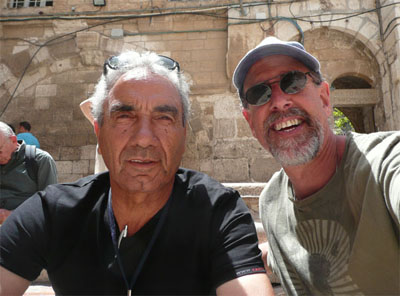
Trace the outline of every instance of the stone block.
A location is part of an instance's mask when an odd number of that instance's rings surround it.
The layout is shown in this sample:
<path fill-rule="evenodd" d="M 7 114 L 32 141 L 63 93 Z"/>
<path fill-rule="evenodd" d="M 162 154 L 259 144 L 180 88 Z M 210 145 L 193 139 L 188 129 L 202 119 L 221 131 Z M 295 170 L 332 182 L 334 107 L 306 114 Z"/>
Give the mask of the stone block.
<path fill-rule="evenodd" d="M 208 160 L 212 158 L 213 154 L 213 150 L 211 145 L 209 144 L 211 143 L 206 143 L 208 144 L 198 144 L 198 157 L 203 160 L 204 159 L 208 159 Z"/>
<path fill-rule="evenodd" d="M 7 81 L 14 80 L 15 78 L 9 68 L 4 64 L 0 64 L 0 85 L 2 85 Z"/>
<path fill-rule="evenodd" d="M 79 160 L 77 161 L 73 161 L 72 164 L 72 173 L 75 174 L 81 174 L 85 175 L 89 174 L 89 160 Z"/>
<path fill-rule="evenodd" d="M 244 118 L 240 118 L 236 119 L 237 132 L 236 136 L 239 138 L 247 138 L 252 137 L 252 132 L 247 122 Z"/>
<path fill-rule="evenodd" d="M 205 49 L 219 49 L 226 50 L 227 46 L 227 40 L 225 39 L 214 39 L 211 41 L 205 41 L 204 46 Z"/>
<path fill-rule="evenodd" d="M 209 50 L 201 49 L 193 49 L 192 54 L 192 59 L 196 61 L 207 60 L 214 60 L 225 59 L 225 55 L 226 53 L 224 50 L 220 49 L 207 49 Z"/>
<path fill-rule="evenodd" d="M 234 94 L 228 93 L 212 96 L 210 97 L 214 98 L 215 103 L 214 108 L 214 116 L 216 119 L 231 118 L 241 118 L 242 114 L 241 115 L 240 104 L 237 98 Z"/>
<path fill-rule="evenodd" d="M 226 118 L 227 119 L 219 119 L 215 120 L 214 130 L 214 134 L 213 132 L 215 138 L 231 138 L 231 139 L 235 137 L 235 120 Z"/>
<path fill-rule="evenodd" d="M 77 48 L 74 40 L 70 39 L 63 42 L 57 43 L 51 44 L 53 45 L 48 46 L 49 52 L 51 56 L 55 57 L 55 59 L 63 59 L 67 57 L 75 55 L 79 52 Z"/>
<path fill-rule="evenodd" d="M 205 41 L 203 40 L 173 40 L 165 42 L 165 47 L 169 50 L 173 51 L 178 50 L 186 50 L 190 51 L 195 50 L 200 50 L 200 51 L 204 49 L 204 45 Z M 194 57 L 192 52 L 192 58 L 196 59 L 196 57 Z"/>
<path fill-rule="evenodd" d="M 104 62 L 106 58 L 104 55 L 105 54 L 101 51 L 95 50 L 88 50 L 90 51 L 85 51 L 81 52 L 82 64 L 86 66 L 103 66 Z"/>
<path fill-rule="evenodd" d="M 261 157 L 251 159 L 249 167 L 250 173 L 250 180 L 257 182 L 267 182 L 275 172 L 280 170 L 281 169 L 281 165 L 266 151 L 265 150 L 266 157 L 261 158 Z"/>
<path fill-rule="evenodd" d="M 162 40 L 168 41 L 175 40 L 184 40 L 191 39 L 188 37 L 192 35 L 187 33 L 171 33 L 169 34 L 163 34 L 162 36 Z"/>
<path fill-rule="evenodd" d="M 57 171 L 58 175 L 65 174 L 71 174 L 72 172 L 72 161 L 55 161 L 57 169 Z"/>
<path fill-rule="evenodd" d="M 14 55 L 25 50 L 28 50 L 29 48 L 29 46 L 25 45 L 16 45 L 18 46 L 14 46 L 12 54 Z"/>
<path fill-rule="evenodd" d="M 359 33 L 365 37 L 367 41 L 368 40 L 378 38 L 379 38 L 379 28 L 377 24 L 378 23 L 369 22 L 367 23 L 361 27 Z"/>
<path fill-rule="evenodd" d="M 201 160 L 199 169 L 200 171 L 205 173 L 209 175 L 212 175 L 213 173 L 213 165 L 212 160 Z"/>
<path fill-rule="evenodd" d="M 360 5 L 362 2 L 366 2 L 364 1 L 348 1 L 348 8 L 351 10 L 358 10 L 360 9 Z"/>
<path fill-rule="evenodd" d="M 39 110 L 46 110 L 50 108 L 50 99 L 47 97 L 36 97 L 38 98 L 34 98 L 34 109 Z"/>
<path fill-rule="evenodd" d="M 214 145 L 214 156 L 217 158 L 236 158 L 240 157 L 245 158 L 252 156 L 253 157 L 264 157 L 266 152 L 263 147 L 259 144 L 257 140 L 253 138 L 247 138 L 249 139 L 235 140 L 236 141 L 228 140 L 218 140 Z"/>
<path fill-rule="evenodd" d="M 212 31 L 210 32 L 206 32 L 207 36 L 206 40 L 213 39 L 221 39 L 226 40 L 227 38 L 227 31 Z M 209 41 L 207 42 L 211 42 L 213 41 Z"/>
<path fill-rule="evenodd" d="M 42 47 L 37 53 L 35 48 L 35 50 L 36 54 L 34 58 L 34 62 L 35 64 L 44 63 L 48 64 L 52 62 L 53 62 L 53 60 L 49 53 L 48 48 L 46 47 Z M 33 56 L 33 51 L 32 54 Z"/>
<path fill-rule="evenodd" d="M 124 43 L 124 40 L 120 39 L 116 40 L 117 39 L 112 39 L 105 37 L 101 37 L 100 40 L 100 44 L 99 49 L 102 50 L 107 51 L 111 53 L 116 53 L 120 52 L 123 47 Z"/>
<path fill-rule="evenodd" d="M 50 85 L 38 85 L 37 84 L 35 93 L 36 97 L 51 97 L 56 96 L 57 92 L 57 85 L 53 84 Z"/>
<path fill-rule="evenodd" d="M 84 31 L 82 32 L 77 32 L 76 35 L 76 46 L 81 49 L 87 50 L 88 49 L 97 49 L 99 45 L 100 40 L 100 36 L 99 33 L 91 31 Z"/>
<path fill-rule="evenodd" d="M 186 158 L 182 160 L 181 166 L 190 169 L 195 170 L 199 170 L 199 161 L 198 159 Z"/>
<path fill-rule="evenodd" d="M 16 93 L 16 95 L 18 95 L 24 92 L 24 90 L 36 84 L 45 78 L 47 74 L 46 69 L 42 68 L 39 68 L 39 70 L 25 75 Z"/>
<path fill-rule="evenodd" d="M 61 183 L 67 183 L 74 182 L 79 179 L 83 177 L 85 175 L 81 174 L 59 174 L 58 177 L 58 182 Z"/>
<path fill-rule="evenodd" d="M 195 136 L 195 140 L 197 145 L 210 145 L 211 141 L 209 135 L 206 130 L 202 130 L 198 132 L 197 132 Z"/>
<path fill-rule="evenodd" d="M 329 3 L 330 1 L 329 9 L 346 10 L 348 8 L 347 5 L 348 0 L 330 0 Z"/>
<path fill-rule="evenodd" d="M 96 150 L 96 146 L 94 145 L 86 145 L 81 147 L 81 159 L 86 160 L 91 160 L 95 159 Z"/>
<path fill-rule="evenodd" d="M 223 182 L 240 182 L 245 181 L 249 179 L 249 175 L 248 164 L 247 159 L 241 158 L 234 158 L 230 159 L 218 159 L 214 160 L 213 165 L 214 166 L 213 170 L 214 172 L 213 177 L 217 179 L 218 181 Z"/>
<path fill-rule="evenodd" d="M 207 39 L 207 32 L 193 32 L 189 34 L 185 33 L 187 34 L 187 39 L 190 40 L 199 40 L 199 39 L 203 40 Z"/>
<path fill-rule="evenodd" d="M 61 73 L 70 70 L 74 69 L 74 65 L 71 63 L 71 59 L 70 58 L 66 58 L 64 59 L 56 60 L 56 61 L 52 63 L 50 67 L 50 71 L 54 73 Z"/>
<path fill-rule="evenodd" d="M 2 61 L 7 67 L 9 72 L 10 70 L 14 76 L 19 77 L 22 73 L 26 66 L 29 62 L 31 58 L 31 57 L 28 50 L 25 50 L 14 55 L 12 54 L 7 54 L 3 55 L 2 60 Z"/>
<path fill-rule="evenodd" d="M 39 37 L 43 36 L 44 30 L 44 26 L 40 25 L 29 25 L 29 26 L 21 24 L 18 24 L 14 25 L 3 25 L 3 37 L 8 38 L 6 37 L 13 38 L 30 38 L 33 36 Z"/>
<path fill-rule="evenodd" d="M 54 29 L 53 35 L 60 35 L 80 30 L 80 29 L 88 27 L 86 20 L 81 20 L 77 19 L 73 21 L 65 20 L 58 20 L 55 22 L 53 22 L 53 31 Z M 32 35 L 30 36 L 34 36 L 36 35 Z"/>
<path fill-rule="evenodd" d="M 76 160 L 80 160 L 81 152 L 80 154 L 81 150 L 80 147 L 61 147 L 60 152 L 60 160 L 70 160 L 68 161 Z"/>
<path fill-rule="evenodd" d="M 89 159 L 89 174 L 94 174 L 95 172 L 96 161 L 95 159 L 91 159 L 90 161 Z"/>

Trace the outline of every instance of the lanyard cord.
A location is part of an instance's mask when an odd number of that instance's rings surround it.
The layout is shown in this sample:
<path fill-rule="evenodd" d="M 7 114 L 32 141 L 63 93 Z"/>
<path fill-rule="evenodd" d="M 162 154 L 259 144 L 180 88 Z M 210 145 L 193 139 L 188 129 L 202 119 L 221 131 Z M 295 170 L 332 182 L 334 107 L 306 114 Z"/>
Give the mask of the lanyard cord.
<path fill-rule="evenodd" d="M 150 241 L 145 250 L 134 273 L 130 283 L 128 282 L 121 260 L 119 253 L 119 244 L 116 237 L 116 227 L 115 220 L 112 208 L 111 199 L 111 188 L 109 192 L 107 212 L 108 210 L 108 216 L 110 223 L 110 227 L 113 244 L 117 259 L 118 264 L 121 272 L 129 294 L 135 284 L 136 281 L 150 252 L 155 241 L 159 234 L 163 224 L 164 224 L 172 197 L 170 197 L 162 211 L 161 217 L 160 217 L 155 230 L 152 236 Z"/>

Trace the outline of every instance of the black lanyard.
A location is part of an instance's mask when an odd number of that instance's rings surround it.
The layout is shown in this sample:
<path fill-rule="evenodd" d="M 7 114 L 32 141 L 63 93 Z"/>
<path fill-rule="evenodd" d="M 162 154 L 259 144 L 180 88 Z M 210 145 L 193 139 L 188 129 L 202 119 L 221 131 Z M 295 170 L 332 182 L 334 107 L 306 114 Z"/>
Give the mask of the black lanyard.
<path fill-rule="evenodd" d="M 150 241 L 145 250 L 134 273 L 130 283 L 128 282 L 121 260 L 119 253 L 119 241 L 117 241 L 116 230 L 116 225 L 114 216 L 112 208 L 111 197 L 111 190 L 110 188 L 108 199 L 108 205 L 107 209 L 108 213 L 108 217 L 110 222 L 110 227 L 113 244 L 117 259 L 119 267 L 127 288 L 127 295 L 131 296 L 131 292 L 147 258 L 147 257 L 150 252 L 155 241 L 159 234 L 163 224 L 164 224 L 172 197 L 170 197 L 163 209 L 155 230 L 152 236 Z"/>

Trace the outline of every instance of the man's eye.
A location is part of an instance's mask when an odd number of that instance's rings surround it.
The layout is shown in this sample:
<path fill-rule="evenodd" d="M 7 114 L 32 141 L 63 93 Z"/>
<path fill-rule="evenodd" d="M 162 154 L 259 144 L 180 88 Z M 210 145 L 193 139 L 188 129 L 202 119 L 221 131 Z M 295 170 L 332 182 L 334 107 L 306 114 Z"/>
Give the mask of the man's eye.
<path fill-rule="evenodd" d="M 132 116 L 129 114 L 121 113 L 123 114 L 117 114 L 115 118 L 118 119 L 124 119 L 129 118 Z"/>
<path fill-rule="evenodd" d="M 162 116 L 158 116 L 157 119 L 162 121 L 166 121 L 173 122 L 174 120 L 174 118 L 170 116 L 166 115 L 160 115 Z"/>

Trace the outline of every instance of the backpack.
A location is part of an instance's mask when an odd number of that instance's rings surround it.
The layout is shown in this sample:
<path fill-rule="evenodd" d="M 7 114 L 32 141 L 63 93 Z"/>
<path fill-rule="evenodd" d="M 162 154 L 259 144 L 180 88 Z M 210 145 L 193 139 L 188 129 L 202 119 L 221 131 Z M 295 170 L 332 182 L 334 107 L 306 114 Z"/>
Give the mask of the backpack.
<path fill-rule="evenodd" d="M 34 145 L 26 145 L 25 152 L 25 165 L 29 176 L 37 185 L 38 165 L 35 158 L 36 154 L 36 146 Z"/>

